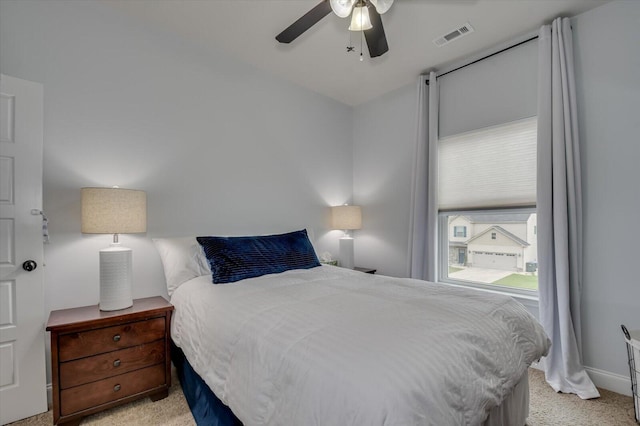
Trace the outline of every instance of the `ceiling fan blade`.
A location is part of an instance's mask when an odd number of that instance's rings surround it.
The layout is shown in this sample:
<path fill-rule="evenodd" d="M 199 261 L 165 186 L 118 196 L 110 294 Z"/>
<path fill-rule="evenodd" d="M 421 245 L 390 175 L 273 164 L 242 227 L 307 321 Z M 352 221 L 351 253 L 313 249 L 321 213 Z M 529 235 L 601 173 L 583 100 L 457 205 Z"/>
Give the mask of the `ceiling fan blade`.
<path fill-rule="evenodd" d="M 365 37 L 371 58 L 377 57 L 382 55 L 388 51 L 389 49 L 381 17 L 374 7 L 370 7 L 368 8 L 372 28 L 364 31 Z"/>
<path fill-rule="evenodd" d="M 282 43 L 290 43 L 318 22 L 324 17 L 332 11 L 329 0 L 324 0 L 276 36 L 276 40 Z"/>

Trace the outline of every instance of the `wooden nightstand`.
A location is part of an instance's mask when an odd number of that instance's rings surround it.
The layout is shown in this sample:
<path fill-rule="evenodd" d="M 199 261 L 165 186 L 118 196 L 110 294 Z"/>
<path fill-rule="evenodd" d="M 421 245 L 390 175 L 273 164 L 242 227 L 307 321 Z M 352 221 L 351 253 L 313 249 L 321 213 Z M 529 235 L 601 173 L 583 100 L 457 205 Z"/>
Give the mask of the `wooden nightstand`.
<path fill-rule="evenodd" d="M 79 424 L 83 417 L 148 395 L 154 401 L 166 397 L 171 384 L 170 335 L 170 323 L 173 306 L 161 296 L 134 300 L 132 308 L 108 312 L 100 311 L 98 305 L 52 311 L 46 329 L 51 332 L 51 345 L 53 396 L 53 424 Z"/>
<path fill-rule="evenodd" d="M 371 274 L 375 274 L 377 270 L 376 269 L 361 267 L 354 267 L 355 272 L 356 271 L 359 271 L 365 273 Z"/>

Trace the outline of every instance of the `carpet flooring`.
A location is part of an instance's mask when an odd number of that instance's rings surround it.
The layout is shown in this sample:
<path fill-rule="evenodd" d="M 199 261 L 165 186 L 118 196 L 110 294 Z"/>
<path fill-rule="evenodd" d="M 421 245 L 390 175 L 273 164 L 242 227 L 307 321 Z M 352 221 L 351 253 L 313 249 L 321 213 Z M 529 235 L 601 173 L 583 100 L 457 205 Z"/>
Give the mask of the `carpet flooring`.
<path fill-rule="evenodd" d="M 542 372 L 531 368 L 529 372 L 530 388 L 530 415 L 527 421 L 527 426 L 627 426 L 635 426 L 633 402 L 632 398 L 601 389 L 601 398 L 592 400 L 582 400 L 575 395 L 555 393 L 546 383 Z M 118 425 L 165 426 L 190 426 L 195 424 L 174 371 L 173 384 L 167 398 L 154 403 L 147 398 L 84 418 L 81 425 L 109 426 Z M 52 426 L 52 411 L 10 424 L 14 426 Z"/>

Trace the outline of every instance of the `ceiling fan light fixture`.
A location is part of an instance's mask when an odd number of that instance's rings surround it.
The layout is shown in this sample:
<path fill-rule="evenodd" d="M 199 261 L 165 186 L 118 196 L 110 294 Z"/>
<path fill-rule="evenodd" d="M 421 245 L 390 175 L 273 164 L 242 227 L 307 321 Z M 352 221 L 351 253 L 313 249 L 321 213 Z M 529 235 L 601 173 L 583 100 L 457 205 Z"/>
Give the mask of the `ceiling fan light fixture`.
<path fill-rule="evenodd" d="M 370 0 L 370 1 L 374 6 L 379 14 L 383 14 L 387 12 L 390 8 L 394 1 L 395 0 Z"/>
<path fill-rule="evenodd" d="M 341 18 L 345 18 L 350 15 L 354 4 L 355 4 L 356 0 L 330 0 L 330 5 L 332 10 L 335 14 Z"/>
<path fill-rule="evenodd" d="M 371 23 L 368 8 L 366 5 L 362 6 L 359 5 L 353 8 L 352 17 L 351 23 L 348 29 L 351 31 L 362 31 L 371 29 L 373 27 Z"/>

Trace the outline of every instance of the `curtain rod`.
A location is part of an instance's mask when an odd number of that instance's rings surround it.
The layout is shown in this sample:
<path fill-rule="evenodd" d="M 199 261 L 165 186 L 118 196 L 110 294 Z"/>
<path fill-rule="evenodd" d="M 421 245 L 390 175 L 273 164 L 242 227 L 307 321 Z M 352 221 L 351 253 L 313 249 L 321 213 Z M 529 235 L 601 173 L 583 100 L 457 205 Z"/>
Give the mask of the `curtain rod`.
<path fill-rule="evenodd" d="M 458 70 L 459 70 L 476 63 L 484 60 L 501 53 L 529 42 L 535 39 L 539 38 L 538 34 L 527 39 L 492 53 L 486 56 L 482 57 L 464 65 L 462 65 L 452 70 L 450 70 L 442 74 L 436 76 L 436 79 Z M 429 80 L 426 80 L 426 84 L 429 85 Z"/>

